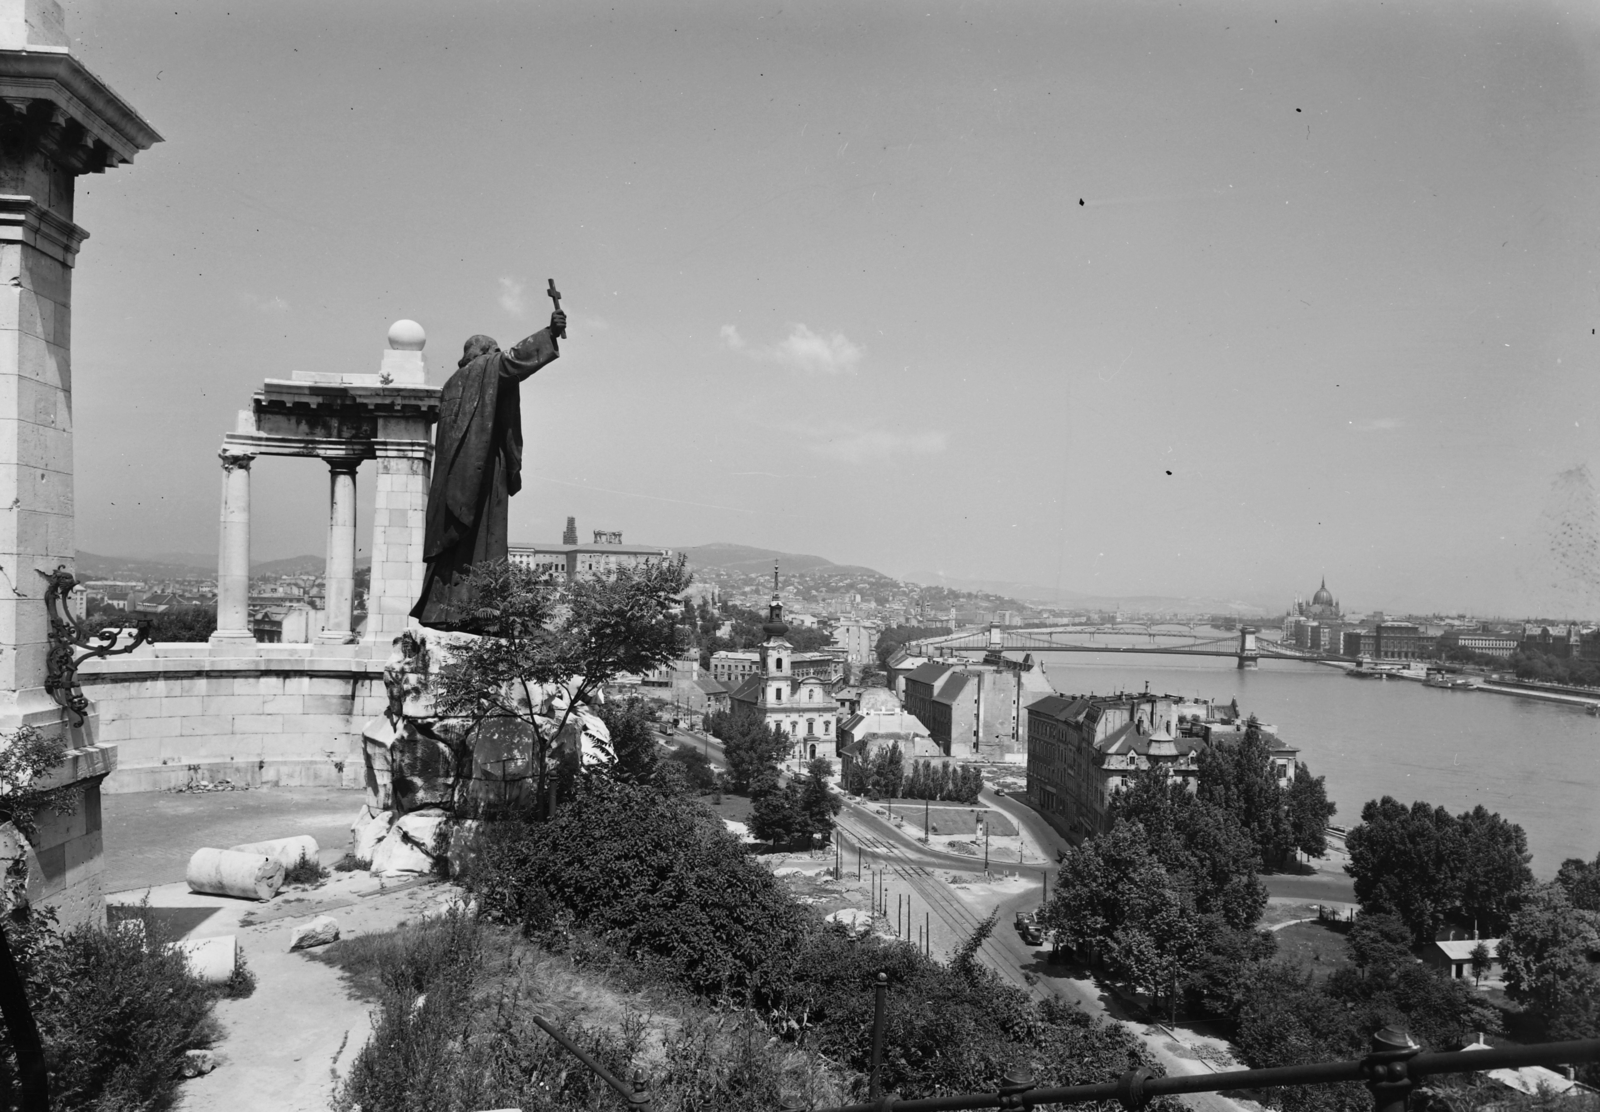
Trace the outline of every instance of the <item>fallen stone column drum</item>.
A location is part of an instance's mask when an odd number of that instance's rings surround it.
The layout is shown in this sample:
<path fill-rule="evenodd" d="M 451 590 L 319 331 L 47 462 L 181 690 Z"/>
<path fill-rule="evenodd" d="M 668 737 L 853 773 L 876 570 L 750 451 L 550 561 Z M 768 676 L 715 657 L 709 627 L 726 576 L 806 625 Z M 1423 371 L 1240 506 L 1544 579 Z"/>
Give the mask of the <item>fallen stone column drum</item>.
<path fill-rule="evenodd" d="M 174 944 L 174 948 L 184 954 L 192 975 L 203 982 L 210 984 L 224 984 L 233 977 L 237 963 L 237 949 L 236 936 L 228 935 L 196 939 L 182 940 Z"/>
<path fill-rule="evenodd" d="M 187 884 L 196 893 L 231 896 L 266 901 L 273 897 L 283 882 L 285 870 L 281 861 L 267 855 L 203 847 L 192 856 L 187 869 Z"/>
<path fill-rule="evenodd" d="M 228 852 L 268 856 L 281 863 L 285 871 L 292 869 L 303 859 L 315 863 L 319 860 L 319 846 L 315 839 L 308 835 L 299 836 L 235 845 Z"/>

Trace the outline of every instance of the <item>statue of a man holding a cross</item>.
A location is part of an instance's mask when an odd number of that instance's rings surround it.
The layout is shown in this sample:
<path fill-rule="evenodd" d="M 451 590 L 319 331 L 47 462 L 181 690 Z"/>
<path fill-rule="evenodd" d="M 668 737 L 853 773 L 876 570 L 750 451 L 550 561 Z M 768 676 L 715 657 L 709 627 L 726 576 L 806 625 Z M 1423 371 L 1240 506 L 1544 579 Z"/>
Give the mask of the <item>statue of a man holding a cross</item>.
<path fill-rule="evenodd" d="M 508 559 L 508 499 L 521 489 L 522 440 L 519 384 L 559 356 L 557 340 L 565 337 L 566 318 L 552 280 L 549 293 L 556 305 L 549 325 L 503 352 L 491 337 L 476 334 L 467 341 L 458 368 L 443 388 L 426 518 L 424 557 L 427 567 L 421 593 L 411 613 L 422 625 L 439 630 L 476 632 L 465 580 L 473 566 Z"/>

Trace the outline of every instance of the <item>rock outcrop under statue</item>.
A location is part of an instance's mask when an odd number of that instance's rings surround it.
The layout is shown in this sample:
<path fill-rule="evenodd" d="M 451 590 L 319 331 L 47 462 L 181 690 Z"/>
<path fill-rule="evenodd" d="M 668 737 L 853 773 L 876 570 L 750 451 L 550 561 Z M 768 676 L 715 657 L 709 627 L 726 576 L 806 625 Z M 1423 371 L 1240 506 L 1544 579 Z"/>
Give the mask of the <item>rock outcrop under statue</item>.
<path fill-rule="evenodd" d="M 477 723 L 438 714 L 432 695 L 434 681 L 453 653 L 474 635 L 412 630 L 401 635 L 383 673 L 389 702 L 385 713 L 368 721 L 362 731 L 367 804 L 352 826 L 350 856 L 372 862 L 373 872 L 388 875 L 428 871 L 421 858 L 450 854 L 449 838 L 396 833 L 410 815 L 464 819 L 482 805 L 532 805 L 537 785 L 534 724 L 509 717 Z M 610 761 L 609 733 L 600 718 L 581 705 L 567 715 L 570 695 L 564 685 L 550 684 L 535 688 L 536 707 L 522 702 L 539 728 L 553 733 L 567 717 L 552 747 L 553 752 L 577 752 L 585 764 Z"/>

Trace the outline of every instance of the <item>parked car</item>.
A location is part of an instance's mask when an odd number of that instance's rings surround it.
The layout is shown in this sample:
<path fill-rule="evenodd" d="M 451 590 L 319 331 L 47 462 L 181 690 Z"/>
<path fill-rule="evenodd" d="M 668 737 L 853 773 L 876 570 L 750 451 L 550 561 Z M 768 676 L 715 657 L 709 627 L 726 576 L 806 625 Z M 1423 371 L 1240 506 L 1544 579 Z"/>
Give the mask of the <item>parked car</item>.
<path fill-rule="evenodd" d="M 1043 941 L 1043 932 L 1038 924 L 1030 920 L 1024 924 L 1021 930 L 1021 935 L 1025 943 L 1029 945 L 1041 945 Z"/>

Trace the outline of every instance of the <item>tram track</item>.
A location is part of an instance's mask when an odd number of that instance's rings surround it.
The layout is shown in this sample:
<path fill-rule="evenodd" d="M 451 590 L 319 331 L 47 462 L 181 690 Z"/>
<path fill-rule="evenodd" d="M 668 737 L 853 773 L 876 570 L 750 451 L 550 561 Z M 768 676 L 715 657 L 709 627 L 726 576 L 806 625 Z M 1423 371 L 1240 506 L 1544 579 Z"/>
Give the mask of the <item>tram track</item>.
<path fill-rule="evenodd" d="M 921 896 L 930 909 L 940 916 L 946 926 L 959 938 L 968 938 L 984 919 L 949 891 L 949 887 L 934 871 L 938 868 L 955 868 L 951 866 L 931 865 L 915 858 L 904 848 L 862 827 L 853 817 L 839 821 L 838 828 L 853 841 L 864 856 L 874 857 L 897 878 Z M 1027 982 L 1011 953 L 991 934 L 980 947 L 980 952 L 996 972 L 1025 992 L 1034 993 L 1036 989 Z"/>

